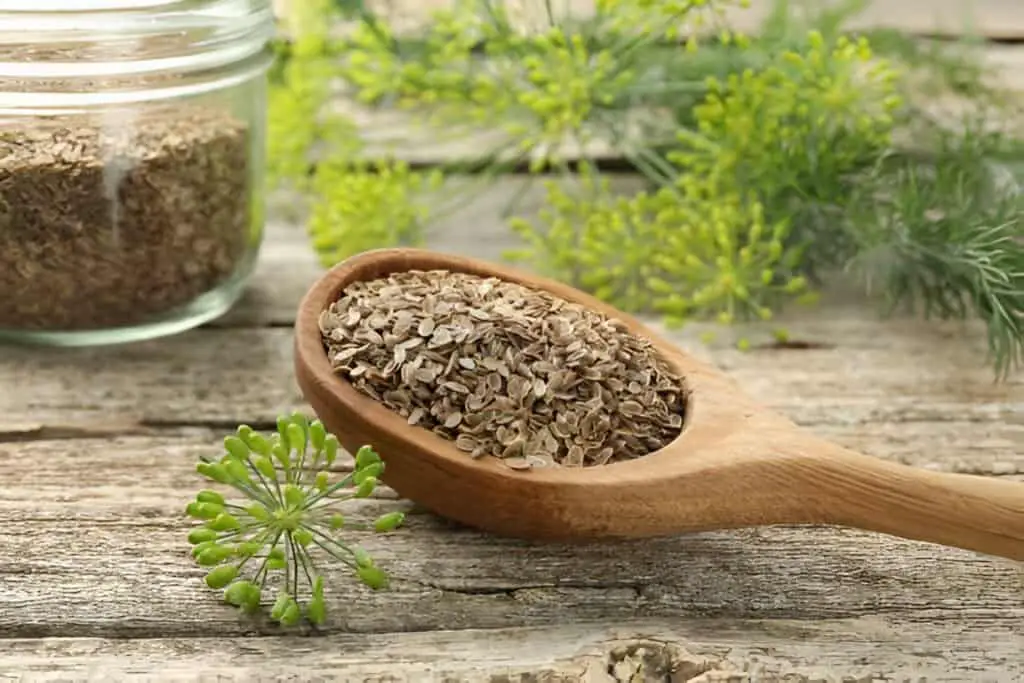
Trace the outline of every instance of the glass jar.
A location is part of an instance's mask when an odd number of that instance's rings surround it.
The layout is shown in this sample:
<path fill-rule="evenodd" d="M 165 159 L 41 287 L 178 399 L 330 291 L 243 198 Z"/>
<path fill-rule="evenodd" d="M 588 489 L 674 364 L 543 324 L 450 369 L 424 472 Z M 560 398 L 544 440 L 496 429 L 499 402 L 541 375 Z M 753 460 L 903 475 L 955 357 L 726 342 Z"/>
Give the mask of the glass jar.
<path fill-rule="evenodd" d="M 0 340 L 75 346 L 148 339 L 190 329 L 225 313 L 239 299 L 263 241 L 266 80 L 274 22 L 269 0 L 6 0 L 0 4 Z"/>

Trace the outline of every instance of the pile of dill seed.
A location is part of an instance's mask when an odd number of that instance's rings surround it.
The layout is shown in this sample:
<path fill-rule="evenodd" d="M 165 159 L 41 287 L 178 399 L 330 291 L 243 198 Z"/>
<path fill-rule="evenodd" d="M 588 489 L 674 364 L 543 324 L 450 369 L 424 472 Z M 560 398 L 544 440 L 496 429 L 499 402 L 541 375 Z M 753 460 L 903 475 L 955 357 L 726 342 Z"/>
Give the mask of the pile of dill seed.
<path fill-rule="evenodd" d="M 11 330 L 66 331 L 116 327 L 144 323 L 176 309 L 231 278 L 251 252 L 249 131 L 245 122 L 215 110 L 180 108 L 124 120 L 91 115 L 17 122 L 0 133 L 0 327 Z"/>
<path fill-rule="evenodd" d="M 544 466 L 590 466 L 643 457 L 666 446 L 681 433 L 687 396 L 682 380 L 648 341 L 635 336 L 622 323 L 543 292 L 496 279 L 442 271 L 411 271 L 350 285 L 320 318 L 321 335 L 333 369 L 358 389 L 416 425 L 455 442 L 456 447 L 473 457 L 494 456 L 516 469 Z"/>

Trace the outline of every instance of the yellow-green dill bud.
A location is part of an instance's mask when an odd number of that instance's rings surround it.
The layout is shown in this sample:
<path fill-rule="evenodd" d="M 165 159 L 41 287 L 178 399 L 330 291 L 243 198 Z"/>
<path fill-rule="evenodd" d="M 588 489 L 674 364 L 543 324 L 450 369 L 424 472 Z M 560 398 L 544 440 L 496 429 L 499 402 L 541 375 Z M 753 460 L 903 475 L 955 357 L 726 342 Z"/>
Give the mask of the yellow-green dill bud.
<path fill-rule="evenodd" d="M 320 625 L 324 623 L 326 616 L 326 607 L 324 598 L 321 596 L 314 596 L 307 605 L 306 616 L 309 622 L 316 625 Z"/>
<path fill-rule="evenodd" d="M 271 442 L 263 436 L 255 432 L 244 438 L 246 443 L 253 452 L 265 456 L 269 455 L 271 451 Z"/>
<path fill-rule="evenodd" d="M 373 565 L 367 566 L 359 566 L 356 571 L 359 578 L 363 583 L 372 589 L 379 590 L 387 587 L 389 582 L 387 574 L 379 568 Z"/>
<path fill-rule="evenodd" d="M 378 481 L 376 477 L 370 476 L 364 479 L 358 486 L 356 492 L 354 493 L 354 497 L 359 498 L 366 498 L 370 496 L 376 488 Z"/>
<path fill-rule="evenodd" d="M 322 450 L 327 434 L 326 429 L 321 421 L 315 420 L 309 424 L 309 431 L 310 441 L 313 447 L 317 450 Z"/>
<path fill-rule="evenodd" d="M 287 484 L 284 489 L 284 500 L 287 507 L 291 509 L 300 509 L 305 505 L 306 499 L 305 492 L 299 487 L 293 484 Z"/>
<path fill-rule="evenodd" d="M 207 527 L 200 527 L 192 529 L 189 533 L 188 540 L 190 544 L 195 545 L 207 542 L 214 541 L 218 538 L 219 534 L 216 530 L 211 529 Z"/>
<path fill-rule="evenodd" d="M 271 609 L 270 614 L 271 618 L 275 620 L 280 620 L 286 610 L 293 600 L 290 595 L 283 591 L 280 591 Z"/>
<path fill-rule="evenodd" d="M 325 471 L 320 471 L 322 472 L 317 473 L 315 480 L 315 485 L 316 489 L 322 492 L 327 490 L 329 486 L 329 473 Z"/>
<path fill-rule="evenodd" d="M 301 527 L 291 532 L 291 536 L 296 543 L 303 547 L 307 547 L 313 540 L 313 535 L 307 528 Z"/>
<path fill-rule="evenodd" d="M 374 566 L 373 559 L 366 550 L 358 546 L 350 548 L 353 554 L 353 558 L 357 566 L 362 567 Z"/>
<path fill-rule="evenodd" d="M 233 555 L 233 549 L 224 545 L 214 545 L 205 549 L 197 555 L 196 559 L 197 563 L 203 566 L 213 566 L 222 563 Z"/>
<path fill-rule="evenodd" d="M 299 426 L 303 431 L 307 431 L 309 426 L 309 420 L 303 412 L 297 410 L 292 412 L 289 418 L 290 422 Z"/>
<path fill-rule="evenodd" d="M 236 518 L 228 513 L 223 512 L 207 524 L 208 527 L 217 531 L 226 531 L 240 528 L 240 524 Z"/>
<path fill-rule="evenodd" d="M 227 483 L 228 479 L 227 473 L 222 465 L 214 463 L 204 462 L 199 462 L 196 467 L 198 473 L 212 480 L 222 483 Z"/>
<path fill-rule="evenodd" d="M 246 513 L 258 521 L 265 521 L 269 520 L 271 516 L 270 513 L 264 505 L 260 503 L 253 503 L 245 508 Z"/>
<path fill-rule="evenodd" d="M 234 606 L 249 610 L 256 608 L 259 604 L 261 599 L 261 591 L 258 585 L 250 581 L 243 580 L 232 583 L 225 589 L 224 596 L 225 602 Z"/>
<path fill-rule="evenodd" d="M 233 565 L 223 565 L 213 569 L 206 575 L 205 580 L 206 584 L 211 588 L 216 589 L 221 589 L 228 585 L 238 575 L 238 568 Z"/>
<path fill-rule="evenodd" d="M 272 455 L 281 465 L 284 469 L 290 469 L 291 465 L 291 459 L 290 454 L 285 442 L 281 441 L 272 446 Z"/>
<path fill-rule="evenodd" d="M 806 288 L 807 284 L 807 280 L 802 276 L 797 276 L 787 283 L 784 288 L 785 292 L 791 294 L 800 292 Z"/>
<path fill-rule="evenodd" d="M 224 446 L 227 453 L 243 461 L 249 457 L 250 449 L 242 439 L 237 436 L 227 436 L 224 440 Z"/>
<path fill-rule="evenodd" d="M 199 555 L 210 548 L 217 546 L 218 544 L 216 540 L 212 540 L 208 541 L 205 541 L 195 545 L 192 549 L 191 554 L 193 558 L 198 558 Z"/>
<path fill-rule="evenodd" d="M 283 445 L 287 448 L 289 447 L 288 440 L 288 427 L 291 423 L 291 420 L 286 416 L 281 415 L 276 418 L 276 423 L 278 435 Z"/>
<path fill-rule="evenodd" d="M 374 530 L 382 533 L 391 531 L 395 529 L 403 522 L 405 517 L 404 513 L 396 511 L 382 515 L 374 522 Z"/>
<path fill-rule="evenodd" d="M 225 464 L 225 469 L 228 475 L 234 480 L 242 482 L 250 482 L 250 477 L 249 468 L 241 461 L 232 459 Z"/>
<path fill-rule="evenodd" d="M 253 557 L 263 549 L 263 544 L 257 541 L 247 541 L 237 544 L 235 547 L 235 554 L 240 557 Z"/>
<path fill-rule="evenodd" d="M 358 449 L 355 459 L 355 465 L 356 469 L 362 469 L 374 464 L 380 463 L 381 459 L 378 453 L 370 446 L 364 445 Z"/>
<path fill-rule="evenodd" d="M 210 520 L 215 518 L 224 511 L 224 507 L 220 504 L 192 501 L 186 507 L 186 513 L 190 516 L 197 519 Z"/>
<path fill-rule="evenodd" d="M 259 473 L 268 479 L 271 480 L 276 479 L 277 473 L 273 463 L 269 458 L 262 456 L 257 456 L 252 459 L 253 465 Z"/>
<path fill-rule="evenodd" d="M 211 503 L 219 505 L 224 505 L 225 501 L 224 497 L 219 493 L 215 491 L 207 489 L 205 489 L 198 492 L 196 496 L 196 501 L 203 503 Z"/>
<path fill-rule="evenodd" d="M 358 469 L 353 473 L 353 481 L 357 486 L 367 479 L 372 478 L 377 479 L 383 472 L 384 468 L 382 462 L 375 462 Z"/>
<path fill-rule="evenodd" d="M 336 513 L 330 517 L 329 522 L 330 527 L 335 530 L 343 528 L 345 521 L 344 516 Z"/>
<path fill-rule="evenodd" d="M 292 423 L 287 426 L 287 441 L 289 448 L 293 450 L 297 453 L 302 453 L 306 448 L 306 433 L 299 424 Z"/>
<path fill-rule="evenodd" d="M 298 603 L 294 600 L 290 600 L 288 605 L 284 610 L 279 620 L 280 624 L 284 626 L 291 626 L 297 623 L 301 618 L 301 611 Z"/>

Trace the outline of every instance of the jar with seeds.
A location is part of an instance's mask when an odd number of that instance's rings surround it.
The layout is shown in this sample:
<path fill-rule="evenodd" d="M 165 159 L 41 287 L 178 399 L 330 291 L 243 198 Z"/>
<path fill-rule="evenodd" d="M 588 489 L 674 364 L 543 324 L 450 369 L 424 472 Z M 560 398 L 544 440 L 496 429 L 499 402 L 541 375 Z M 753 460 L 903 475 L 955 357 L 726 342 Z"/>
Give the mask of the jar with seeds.
<path fill-rule="evenodd" d="M 226 312 L 239 297 L 253 269 L 263 236 L 263 172 L 266 81 L 274 23 L 269 0 L 10 0 L 0 3 L 0 340 L 67 346 L 90 345 L 152 338 L 193 328 Z"/>

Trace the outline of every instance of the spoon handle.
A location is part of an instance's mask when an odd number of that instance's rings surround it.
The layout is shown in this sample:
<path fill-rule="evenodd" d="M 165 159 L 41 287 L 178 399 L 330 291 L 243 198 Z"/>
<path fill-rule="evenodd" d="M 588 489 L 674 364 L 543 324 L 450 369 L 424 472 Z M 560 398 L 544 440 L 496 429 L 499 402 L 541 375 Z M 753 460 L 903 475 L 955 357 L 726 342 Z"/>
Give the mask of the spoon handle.
<path fill-rule="evenodd" d="M 983 476 L 936 472 L 908 466 L 840 449 L 830 449 L 826 456 L 815 460 L 815 481 L 822 495 L 823 515 L 834 523 L 1024 561 L 1024 483 Z"/>

